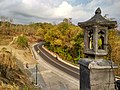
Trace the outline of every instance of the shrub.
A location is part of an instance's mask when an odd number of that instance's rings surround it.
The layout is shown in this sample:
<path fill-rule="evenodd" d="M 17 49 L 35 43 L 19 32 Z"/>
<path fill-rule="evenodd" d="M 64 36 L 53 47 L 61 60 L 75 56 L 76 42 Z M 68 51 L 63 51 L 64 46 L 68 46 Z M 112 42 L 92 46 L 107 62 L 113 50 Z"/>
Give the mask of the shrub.
<path fill-rule="evenodd" d="M 19 37 L 18 35 L 17 41 L 17 45 L 23 48 L 26 47 L 28 47 L 28 39 L 26 37 L 26 35 L 25 37 L 22 33 Z"/>

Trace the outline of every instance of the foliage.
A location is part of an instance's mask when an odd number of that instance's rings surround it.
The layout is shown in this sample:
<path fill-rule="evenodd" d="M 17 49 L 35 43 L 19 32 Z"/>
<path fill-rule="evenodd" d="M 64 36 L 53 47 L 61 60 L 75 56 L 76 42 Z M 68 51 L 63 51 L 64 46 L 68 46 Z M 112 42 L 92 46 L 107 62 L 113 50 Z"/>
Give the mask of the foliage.
<path fill-rule="evenodd" d="M 36 35 L 37 36 L 41 37 L 39 38 L 43 40 L 44 40 L 44 36 L 45 32 L 44 33 L 45 30 L 41 28 L 39 28 L 38 30 L 37 28 Z"/>
<path fill-rule="evenodd" d="M 83 57 L 83 49 L 82 51 L 83 47 L 83 30 L 77 26 L 74 25 L 70 23 L 65 20 L 66 21 L 59 23 L 61 24 L 56 25 L 48 31 L 45 35 L 46 47 L 47 45 L 48 49 L 56 53 L 62 58 L 65 60 L 67 60 L 73 63 L 77 62 L 81 56 L 82 57 Z M 80 54 L 81 52 L 81 55 Z"/>
<path fill-rule="evenodd" d="M 109 52 L 107 57 L 109 60 L 112 59 L 112 61 L 114 61 L 116 64 L 118 64 L 118 66 L 120 67 L 120 35 L 119 34 L 120 32 L 116 30 L 111 30 L 109 31 L 109 36 L 108 36 L 109 37 L 108 40 L 109 40 L 109 44 L 110 44 L 111 48 L 110 47 L 108 48 L 109 49 Z M 119 70 L 116 71 L 117 74 L 120 75 L 120 68 L 119 68 Z M 111 50 L 110 50 L 111 49 Z M 110 51 L 111 51 L 111 52 Z"/>
<path fill-rule="evenodd" d="M 0 34 L 3 35 L 19 35 L 23 33 L 25 35 L 34 37 L 33 36 L 33 35 L 38 36 L 40 40 L 46 41 L 46 47 L 50 50 L 54 52 L 59 55 L 59 56 L 65 60 L 75 63 L 77 63 L 77 62 L 80 58 L 84 57 L 83 50 L 84 46 L 83 37 L 83 31 L 80 27 L 73 25 L 70 17 L 69 19 L 65 18 L 62 22 L 56 25 L 52 25 L 51 23 L 32 23 L 28 25 L 15 24 L 11 24 L 9 19 L 8 22 L 0 22 Z M 112 60 L 116 63 L 120 65 L 120 36 L 119 31 L 115 30 L 110 30 L 109 33 L 108 39 L 110 44 L 112 48 L 112 54 L 111 52 L 112 58 Z M 19 36 L 19 40 L 18 38 L 17 43 L 19 46 L 26 47 L 27 45 L 27 41 L 28 41 L 26 37 L 24 35 L 23 37 Z M 107 57 L 106 58 L 106 59 L 110 59 L 110 52 L 109 52 Z M 101 46 L 101 41 L 99 41 L 99 45 Z M 0 42 L 0 44 L 2 43 L 3 45 L 3 42 Z M 2 41 L 1 37 L 0 40 Z M 110 51 L 110 47 L 109 50 Z"/>
<path fill-rule="evenodd" d="M 18 45 L 19 46 L 25 48 L 23 47 L 28 47 L 28 41 L 26 37 L 26 35 L 25 37 L 22 33 L 19 37 L 18 35 L 17 41 L 16 41 Z"/>

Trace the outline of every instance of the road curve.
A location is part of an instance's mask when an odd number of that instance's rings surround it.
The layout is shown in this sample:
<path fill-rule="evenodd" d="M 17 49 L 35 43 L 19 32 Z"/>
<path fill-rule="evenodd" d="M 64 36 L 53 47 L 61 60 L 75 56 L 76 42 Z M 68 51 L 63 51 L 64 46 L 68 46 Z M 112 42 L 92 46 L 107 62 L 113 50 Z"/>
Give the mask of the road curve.
<path fill-rule="evenodd" d="M 59 69 L 64 72 L 77 79 L 79 79 L 79 69 L 73 67 L 61 61 L 54 57 L 45 50 L 42 48 L 43 42 L 40 42 L 40 43 L 34 46 L 34 50 L 35 48 L 36 52 L 39 51 L 41 51 L 37 53 L 46 61 L 46 62 Z"/>

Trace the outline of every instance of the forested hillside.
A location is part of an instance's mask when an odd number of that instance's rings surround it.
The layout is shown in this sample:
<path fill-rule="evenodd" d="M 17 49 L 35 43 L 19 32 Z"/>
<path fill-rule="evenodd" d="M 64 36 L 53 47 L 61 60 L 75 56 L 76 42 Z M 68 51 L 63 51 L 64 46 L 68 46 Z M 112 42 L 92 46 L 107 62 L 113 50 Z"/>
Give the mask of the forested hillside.
<path fill-rule="evenodd" d="M 79 27 L 73 24 L 68 19 L 64 19 L 61 23 L 57 24 L 45 23 L 32 23 L 28 25 L 12 24 L 9 22 L 1 22 L 0 25 L 0 35 L 3 36 L 0 39 L 1 40 L 0 44 L 4 44 L 2 42 L 3 39 L 2 38 L 8 37 L 10 38 L 6 38 L 12 40 L 13 37 L 18 35 L 23 34 L 27 37 L 29 42 L 40 41 L 44 41 L 46 42 L 45 47 L 49 49 L 51 51 L 55 53 L 61 57 L 62 59 L 72 63 L 73 64 L 77 65 L 79 59 L 84 57 L 83 50 L 84 43 L 83 40 L 83 30 Z M 108 38 L 110 46 L 111 44 L 112 49 L 111 56 L 113 61 L 119 65 L 120 65 L 120 32 L 117 30 L 109 30 L 109 36 Z M 110 59 L 110 48 L 108 49 L 109 53 L 107 57 L 104 58 Z M 120 71 L 119 71 L 116 73 L 120 75 Z"/>
<path fill-rule="evenodd" d="M 44 40 L 46 41 L 46 45 L 48 49 L 54 52 L 60 56 L 63 60 L 67 60 L 73 63 L 73 64 L 76 63 L 77 63 L 78 59 L 83 57 L 83 30 L 77 26 L 74 25 L 68 22 L 63 22 L 59 24 L 54 26 L 54 27 L 47 32 L 44 36 Z"/>

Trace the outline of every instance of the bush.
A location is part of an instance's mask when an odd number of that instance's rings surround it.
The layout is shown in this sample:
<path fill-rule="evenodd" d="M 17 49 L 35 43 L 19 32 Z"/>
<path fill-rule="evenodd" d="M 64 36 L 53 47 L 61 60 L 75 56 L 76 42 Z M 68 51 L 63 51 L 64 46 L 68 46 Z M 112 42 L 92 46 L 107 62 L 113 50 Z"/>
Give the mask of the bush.
<path fill-rule="evenodd" d="M 18 35 L 17 41 L 17 45 L 23 48 L 26 47 L 28 47 L 28 39 L 26 37 L 26 35 L 25 37 L 22 33 L 19 37 Z"/>

